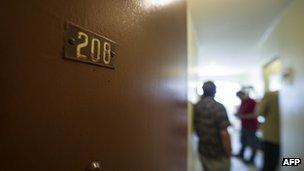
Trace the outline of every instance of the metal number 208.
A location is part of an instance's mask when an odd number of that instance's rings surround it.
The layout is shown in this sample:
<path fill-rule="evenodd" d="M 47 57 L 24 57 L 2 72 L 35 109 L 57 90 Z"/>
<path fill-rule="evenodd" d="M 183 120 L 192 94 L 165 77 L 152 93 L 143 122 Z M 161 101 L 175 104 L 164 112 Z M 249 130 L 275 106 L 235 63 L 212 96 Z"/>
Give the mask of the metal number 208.
<path fill-rule="evenodd" d="M 91 59 L 93 62 L 97 62 L 101 59 L 100 54 L 101 56 L 101 44 L 99 39 L 93 38 L 92 38 L 91 42 L 90 55 Z M 87 47 L 88 45 L 89 38 L 87 34 L 83 32 L 78 32 L 78 39 L 83 39 L 84 37 L 84 41 L 81 43 L 77 45 L 76 52 L 77 50 L 76 54 L 77 58 L 82 59 L 87 59 L 87 56 L 83 54 L 81 54 L 81 49 Z M 104 42 L 103 45 L 103 62 L 106 64 L 110 64 L 111 60 L 111 44 L 108 42 Z M 94 48 L 97 47 L 97 50 Z"/>

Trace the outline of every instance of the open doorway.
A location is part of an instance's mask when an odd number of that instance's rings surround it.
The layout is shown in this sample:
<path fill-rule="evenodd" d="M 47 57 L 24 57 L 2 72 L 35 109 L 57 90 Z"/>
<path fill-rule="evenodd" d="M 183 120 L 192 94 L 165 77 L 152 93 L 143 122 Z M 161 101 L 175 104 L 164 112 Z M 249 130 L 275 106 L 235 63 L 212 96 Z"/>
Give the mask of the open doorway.
<path fill-rule="evenodd" d="M 273 56 L 278 56 L 274 53 L 270 54 L 261 54 L 264 48 L 272 49 L 276 46 L 270 47 L 264 45 L 276 25 L 281 15 L 291 2 L 287 0 L 282 0 L 274 2 L 258 0 L 259 1 L 246 1 L 242 2 L 233 0 L 224 3 L 223 1 L 193 0 L 188 0 L 188 54 L 189 58 L 188 63 L 188 77 L 189 121 L 189 161 L 189 171 L 201 171 L 201 166 L 199 162 L 197 143 L 198 139 L 192 130 L 192 126 L 191 106 L 197 102 L 202 94 L 202 86 L 205 81 L 211 80 L 216 84 L 217 88 L 215 99 L 224 105 L 227 110 L 227 113 L 232 126 L 229 131 L 231 132 L 233 154 L 239 150 L 240 120 L 234 116 L 240 104 L 240 100 L 236 96 L 236 92 L 242 89 L 247 89 L 250 96 L 258 102 L 262 99 L 265 91 L 279 89 L 281 80 L 280 73 L 277 71 L 280 65 L 279 57 L 272 60 Z M 232 165 L 231 170 L 258 170 L 262 164 L 261 153 L 258 152 L 257 158 L 253 167 L 249 166 L 236 159 L 232 159 Z M 259 120 L 263 123 L 263 118 Z M 260 131 L 257 136 L 261 136 Z M 268 60 L 272 62 L 267 64 Z"/>
<path fill-rule="evenodd" d="M 229 132 L 231 136 L 232 147 L 233 153 L 237 153 L 240 148 L 240 135 L 241 127 L 240 120 L 233 115 L 236 113 L 241 102 L 239 98 L 236 96 L 236 92 L 242 89 L 249 89 L 250 96 L 255 99 L 260 100 L 262 92 L 262 90 L 256 88 L 250 85 L 248 81 L 244 81 L 242 76 L 235 76 L 231 75 L 229 76 L 212 76 L 214 82 L 217 88 L 217 92 L 215 96 L 215 100 L 221 103 L 225 106 L 231 125 L 229 128 Z M 255 160 L 256 166 L 248 166 L 238 159 L 232 158 L 232 165 L 231 170 L 244 170 L 244 171 L 248 170 L 252 171 L 256 170 L 261 167 L 262 163 L 261 164 L 262 158 L 261 160 L 262 155 L 260 151 L 258 151 L 257 156 Z M 192 139 L 192 151 L 191 155 L 192 159 L 191 163 L 192 171 L 200 171 L 202 170 L 198 153 L 198 138 L 194 132 L 192 132 L 191 141 Z M 203 93 L 202 86 L 205 81 L 211 80 L 211 77 L 206 75 L 199 80 L 196 84 L 196 91 L 197 99 L 191 104 L 195 104 L 200 97 Z M 250 149 L 246 149 L 245 154 L 245 158 L 249 158 Z M 261 80 L 259 83 L 263 86 L 263 82 Z"/>

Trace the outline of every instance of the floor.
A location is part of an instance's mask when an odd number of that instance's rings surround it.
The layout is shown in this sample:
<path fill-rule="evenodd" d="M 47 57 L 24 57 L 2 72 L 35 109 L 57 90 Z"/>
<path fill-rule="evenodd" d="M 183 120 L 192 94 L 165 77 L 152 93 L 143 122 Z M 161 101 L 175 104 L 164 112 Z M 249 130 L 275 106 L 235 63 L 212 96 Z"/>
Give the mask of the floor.
<path fill-rule="evenodd" d="M 257 154 L 256 158 L 255 163 L 256 166 L 250 166 L 245 164 L 240 160 L 236 158 L 232 158 L 231 165 L 231 171 L 258 171 L 262 164 L 262 153 L 259 151 Z M 201 163 L 200 163 L 197 151 L 197 144 L 198 140 L 197 136 L 193 135 L 192 138 L 192 171 L 202 171 Z M 231 139 L 232 143 L 233 153 L 237 153 L 240 147 L 239 138 L 239 131 L 235 130 L 232 130 L 231 133 Z M 246 150 L 245 155 L 245 157 L 250 155 L 250 150 Z"/>

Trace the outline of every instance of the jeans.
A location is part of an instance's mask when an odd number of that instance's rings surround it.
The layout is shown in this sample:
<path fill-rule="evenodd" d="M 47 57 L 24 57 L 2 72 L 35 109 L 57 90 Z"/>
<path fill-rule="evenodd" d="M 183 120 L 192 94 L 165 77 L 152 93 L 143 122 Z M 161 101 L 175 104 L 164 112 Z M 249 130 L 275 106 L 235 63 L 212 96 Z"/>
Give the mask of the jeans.
<path fill-rule="evenodd" d="M 244 152 L 246 147 L 248 146 L 251 147 L 252 152 L 251 154 L 250 161 L 254 161 L 254 160 L 258 146 L 259 146 L 259 141 L 256 135 L 256 131 L 255 130 L 251 130 L 243 129 L 241 131 L 241 142 L 242 146 L 240 151 L 239 154 L 242 158 L 244 156 Z"/>

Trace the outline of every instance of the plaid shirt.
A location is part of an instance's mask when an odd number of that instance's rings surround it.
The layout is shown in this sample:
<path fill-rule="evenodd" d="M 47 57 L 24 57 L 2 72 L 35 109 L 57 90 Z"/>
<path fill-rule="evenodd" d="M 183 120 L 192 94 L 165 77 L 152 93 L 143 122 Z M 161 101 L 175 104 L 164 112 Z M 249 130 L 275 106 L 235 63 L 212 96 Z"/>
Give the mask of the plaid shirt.
<path fill-rule="evenodd" d="M 226 129 L 230 124 L 225 107 L 220 103 L 216 101 L 211 97 L 205 97 L 203 96 L 199 102 L 194 106 L 194 128 L 196 132 L 199 137 L 199 151 L 202 156 L 209 158 L 213 158 L 215 159 L 223 157 L 225 154 L 221 140 L 220 133 L 221 129 Z"/>

